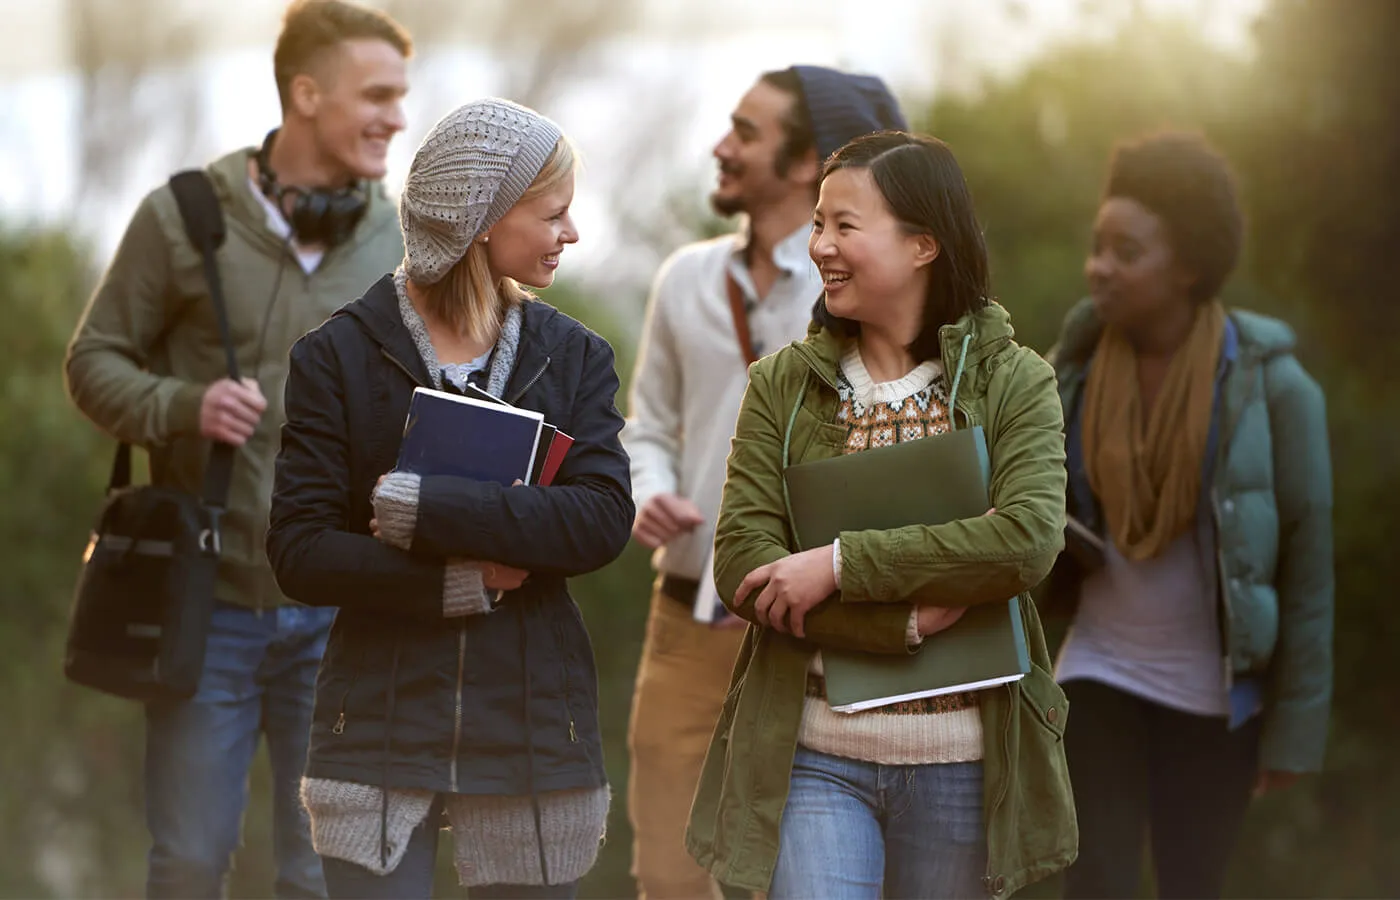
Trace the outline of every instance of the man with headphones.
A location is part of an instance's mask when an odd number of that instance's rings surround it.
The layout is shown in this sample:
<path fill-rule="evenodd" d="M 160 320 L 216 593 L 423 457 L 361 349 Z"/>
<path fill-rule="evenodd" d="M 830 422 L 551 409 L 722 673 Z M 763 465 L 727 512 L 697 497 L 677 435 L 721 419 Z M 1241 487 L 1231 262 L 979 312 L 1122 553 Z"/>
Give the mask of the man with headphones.
<path fill-rule="evenodd" d="M 249 770 L 260 737 L 266 734 L 273 771 L 276 896 L 325 896 L 324 882 L 298 795 L 311 719 L 314 681 L 334 610 L 290 606 L 276 588 L 264 551 L 289 349 L 297 339 L 398 264 L 405 254 L 394 206 L 381 187 L 389 142 L 404 126 L 402 107 L 411 41 L 404 29 L 383 13 L 345 0 L 297 0 L 287 8 L 273 58 L 283 122 L 257 147 L 239 149 L 206 168 L 222 208 L 227 237 L 217 256 L 233 345 L 243 380 L 229 379 L 218 324 L 199 253 L 191 246 L 168 184 L 144 197 L 79 323 L 66 360 L 67 387 L 75 404 L 106 433 L 148 449 L 153 482 L 198 494 L 211 441 L 237 446 L 226 515 L 214 612 L 200 685 L 191 701 L 146 705 L 146 819 L 152 837 L 147 888 L 149 896 L 218 897 L 239 839 Z"/>

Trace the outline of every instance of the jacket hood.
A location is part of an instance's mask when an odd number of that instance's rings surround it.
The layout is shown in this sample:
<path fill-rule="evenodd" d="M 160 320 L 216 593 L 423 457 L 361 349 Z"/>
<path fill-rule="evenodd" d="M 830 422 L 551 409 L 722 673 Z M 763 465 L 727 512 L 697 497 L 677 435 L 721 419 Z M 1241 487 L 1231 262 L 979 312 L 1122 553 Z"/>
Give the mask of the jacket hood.
<path fill-rule="evenodd" d="M 364 295 L 340 309 L 335 315 L 346 315 L 356 320 L 369 337 L 394 359 L 410 369 L 421 384 L 430 384 L 431 380 L 415 344 L 401 317 L 392 274 L 386 274 L 368 289 Z M 532 356 L 548 358 L 555 354 L 571 332 L 582 327 L 550 305 L 528 295 L 522 303 L 521 348 L 517 361 L 517 369 L 526 351 Z"/>
<path fill-rule="evenodd" d="M 956 322 L 942 327 L 939 336 L 944 366 L 950 379 L 961 365 L 965 379 L 983 363 L 1012 343 L 1014 332 L 1008 311 L 995 301 L 982 309 L 964 316 Z M 818 375 L 831 386 L 835 386 L 839 364 L 847 339 L 814 322 L 809 328 L 808 338 L 794 346 Z"/>
<path fill-rule="evenodd" d="M 1065 364 L 1083 365 L 1092 355 L 1102 332 L 1103 324 L 1090 298 L 1083 298 L 1067 313 L 1051 356 L 1051 362 L 1057 366 Z M 1288 325 L 1279 319 L 1244 310 L 1232 309 L 1227 311 L 1238 331 L 1241 354 L 1265 359 L 1274 356 L 1293 352 L 1296 346 L 1296 335 Z"/>

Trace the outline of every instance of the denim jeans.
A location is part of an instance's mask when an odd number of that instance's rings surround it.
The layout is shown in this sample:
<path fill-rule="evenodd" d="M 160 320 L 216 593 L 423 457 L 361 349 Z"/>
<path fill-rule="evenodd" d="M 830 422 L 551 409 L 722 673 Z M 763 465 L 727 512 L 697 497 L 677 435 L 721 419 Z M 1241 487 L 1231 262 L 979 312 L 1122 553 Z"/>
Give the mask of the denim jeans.
<path fill-rule="evenodd" d="M 231 859 L 239 843 L 242 817 L 247 803 L 249 771 L 261 734 L 267 736 L 273 780 L 273 834 L 277 897 L 325 897 L 320 860 L 311 846 L 308 820 L 299 798 L 299 784 L 306 763 L 316 675 L 335 610 L 291 605 L 261 611 L 220 603 L 213 612 L 203 671 L 195 697 L 185 702 L 147 704 L 146 713 L 145 795 L 147 823 L 153 842 L 149 857 L 147 893 L 151 897 L 215 898 L 221 896 Z"/>
<path fill-rule="evenodd" d="M 983 770 L 981 762 L 902 766 L 883 765 L 824 754 L 798 746 L 786 805 L 781 822 L 779 855 L 769 892 L 770 900 L 823 897 L 832 900 L 875 900 L 882 898 L 960 898 L 985 896 L 982 880 L 988 863 L 983 813 Z"/>
<path fill-rule="evenodd" d="M 334 900 L 406 900 L 432 897 L 442 805 L 440 796 L 433 804 L 424 820 L 411 834 L 403 857 L 393 871 L 381 876 L 358 864 L 330 857 L 324 858 L 323 864 L 329 895 Z M 469 888 L 467 894 L 474 900 L 573 900 L 577 893 L 578 881 L 563 884 L 543 886 L 519 885 L 486 885 Z"/>

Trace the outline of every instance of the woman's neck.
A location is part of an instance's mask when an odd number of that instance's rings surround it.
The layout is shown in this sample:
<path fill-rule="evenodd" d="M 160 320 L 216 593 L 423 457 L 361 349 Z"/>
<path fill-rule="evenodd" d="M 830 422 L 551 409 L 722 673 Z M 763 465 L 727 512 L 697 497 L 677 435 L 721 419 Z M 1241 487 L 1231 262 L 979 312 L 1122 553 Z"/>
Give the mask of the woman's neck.
<path fill-rule="evenodd" d="M 430 305 L 424 291 L 409 278 L 405 285 L 405 293 L 427 329 L 429 338 L 440 360 L 445 363 L 463 363 L 476 359 L 490 350 L 494 343 L 494 336 L 488 340 L 474 338 L 466 329 L 451 324 L 437 315 Z"/>
<path fill-rule="evenodd" d="M 898 380 L 914 370 L 919 363 L 908 348 L 914 338 L 905 340 L 869 323 L 863 323 L 858 343 L 861 360 L 873 381 L 879 383 Z"/>

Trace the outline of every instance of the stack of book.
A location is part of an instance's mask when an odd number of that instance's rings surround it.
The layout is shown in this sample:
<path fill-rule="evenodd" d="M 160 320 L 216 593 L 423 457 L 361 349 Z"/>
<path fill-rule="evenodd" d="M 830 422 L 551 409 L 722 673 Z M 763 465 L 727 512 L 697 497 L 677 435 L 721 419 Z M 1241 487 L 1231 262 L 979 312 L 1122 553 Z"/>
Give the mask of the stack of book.
<path fill-rule="evenodd" d="M 449 475 L 481 481 L 493 481 L 508 487 L 518 482 L 542 486 L 550 485 L 574 439 L 543 420 L 542 414 L 511 405 L 471 385 L 467 393 L 454 393 L 420 387 L 413 392 L 395 470 L 424 475 Z"/>

